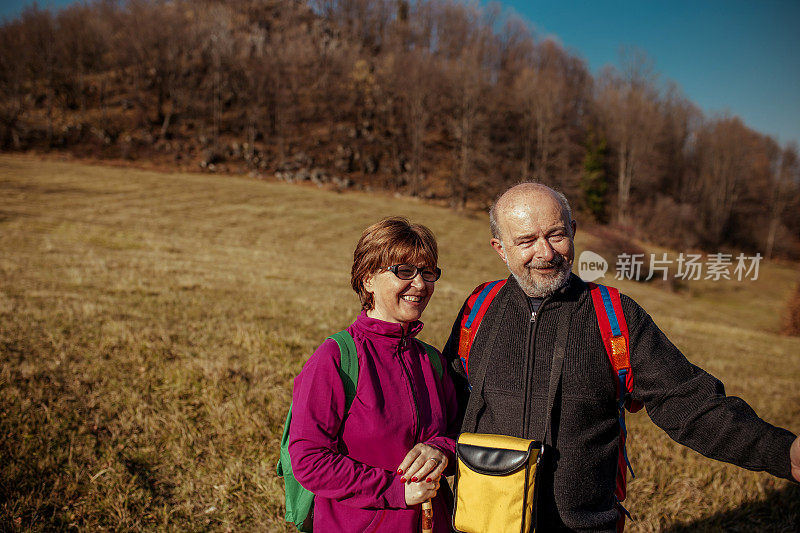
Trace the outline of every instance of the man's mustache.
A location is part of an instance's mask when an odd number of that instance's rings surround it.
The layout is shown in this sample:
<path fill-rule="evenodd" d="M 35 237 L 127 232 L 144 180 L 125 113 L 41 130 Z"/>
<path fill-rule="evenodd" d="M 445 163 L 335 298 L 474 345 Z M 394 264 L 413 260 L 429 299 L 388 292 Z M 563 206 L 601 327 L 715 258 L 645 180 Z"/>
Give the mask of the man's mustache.
<path fill-rule="evenodd" d="M 555 268 L 559 267 L 565 263 L 565 259 L 562 255 L 558 254 L 554 255 L 553 259 L 549 261 L 532 260 L 528 262 L 525 266 L 528 268 L 542 269 L 543 268 Z"/>

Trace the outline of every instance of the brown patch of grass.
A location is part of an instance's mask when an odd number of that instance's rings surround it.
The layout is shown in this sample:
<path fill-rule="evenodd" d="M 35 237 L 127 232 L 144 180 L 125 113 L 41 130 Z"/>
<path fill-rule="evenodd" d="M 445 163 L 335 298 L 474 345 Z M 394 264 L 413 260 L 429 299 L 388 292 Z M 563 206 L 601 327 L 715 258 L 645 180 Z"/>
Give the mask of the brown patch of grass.
<path fill-rule="evenodd" d="M 788 335 L 796 336 L 800 336 L 800 284 L 798 284 L 787 303 L 784 315 L 784 321 L 783 332 Z"/>
<path fill-rule="evenodd" d="M 292 531 L 283 524 L 282 487 L 273 469 L 293 378 L 321 339 L 351 322 L 360 305 L 348 285 L 352 250 L 363 228 L 387 214 L 400 214 L 430 226 L 439 237 L 444 274 L 425 316 L 424 339 L 441 347 L 465 295 L 479 282 L 508 275 L 487 244 L 489 236 L 485 217 L 466 216 L 411 200 L 359 193 L 338 194 L 306 187 L 235 178 L 149 172 L 0 156 L 0 403 L 0 530 L 237 530 Z M 653 284 L 612 282 L 641 302 L 691 360 L 722 378 L 731 394 L 742 396 L 767 420 L 796 430 L 800 414 L 799 340 L 778 335 L 780 306 L 796 280 L 796 266 L 763 265 L 760 281 L 749 284 L 699 282 L 685 293 L 673 294 Z M 800 503 L 786 482 L 711 461 L 673 443 L 642 414 L 630 417 L 630 455 L 638 475 L 630 484 L 628 507 L 636 518 L 627 531 L 648 531 L 730 523 L 730 515 L 754 525 L 765 516 L 780 525 L 798 517 Z M 587 244 L 579 231 L 578 246 Z"/>

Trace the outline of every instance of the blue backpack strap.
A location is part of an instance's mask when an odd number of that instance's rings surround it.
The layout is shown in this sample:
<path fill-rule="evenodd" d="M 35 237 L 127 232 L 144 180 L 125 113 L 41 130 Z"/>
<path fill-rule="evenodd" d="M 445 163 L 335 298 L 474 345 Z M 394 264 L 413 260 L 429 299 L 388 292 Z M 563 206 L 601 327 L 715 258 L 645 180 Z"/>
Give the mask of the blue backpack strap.
<path fill-rule="evenodd" d="M 469 375 L 469 359 L 471 346 L 484 315 L 488 309 L 496 295 L 505 284 L 506 280 L 504 279 L 484 283 L 475 288 L 468 298 L 461 319 L 458 349 L 458 355 L 466 374 Z"/>
<path fill-rule="evenodd" d="M 499 283 L 505 280 L 498 280 L 487 283 L 479 293 L 465 322 L 463 327 L 471 328 L 473 322 L 478 315 L 487 297 L 497 285 Z M 491 299 L 485 303 L 488 305 L 491 301 Z"/>
<path fill-rule="evenodd" d="M 437 350 L 432 346 L 418 339 L 414 339 L 421 344 L 425 351 L 427 355 L 431 365 L 436 373 L 439 379 L 441 379 L 443 375 L 443 368 L 440 356 Z"/>

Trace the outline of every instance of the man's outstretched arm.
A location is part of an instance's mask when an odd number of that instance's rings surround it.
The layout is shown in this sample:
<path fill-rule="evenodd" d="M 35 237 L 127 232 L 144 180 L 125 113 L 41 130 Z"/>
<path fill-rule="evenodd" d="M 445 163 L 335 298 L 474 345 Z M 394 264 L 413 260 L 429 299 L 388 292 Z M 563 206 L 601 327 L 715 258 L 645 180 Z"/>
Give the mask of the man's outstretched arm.
<path fill-rule="evenodd" d="M 726 395 L 724 386 L 719 380 L 688 361 L 635 302 L 623 295 L 623 307 L 631 333 L 631 361 L 634 371 L 634 399 L 642 400 L 652 421 L 661 428 L 674 440 L 708 457 L 755 471 L 766 471 L 778 477 L 793 481 L 800 480 L 800 445 L 796 434 L 762 420 L 742 398 Z"/>

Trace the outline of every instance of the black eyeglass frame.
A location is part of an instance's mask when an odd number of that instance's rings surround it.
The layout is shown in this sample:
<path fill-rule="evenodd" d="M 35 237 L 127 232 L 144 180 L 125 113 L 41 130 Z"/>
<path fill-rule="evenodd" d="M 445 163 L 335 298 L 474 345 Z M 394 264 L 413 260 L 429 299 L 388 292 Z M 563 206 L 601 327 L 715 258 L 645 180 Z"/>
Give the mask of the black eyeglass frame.
<path fill-rule="evenodd" d="M 442 272 L 440 268 L 436 267 L 423 267 L 421 269 L 414 265 L 408 264 L 398 264 L 385 267 L 385 269 L 392 272 L 398 279 L 405 280 L 412 280 L 416 277 L 418 273 L 422 275 L 422 279 L 427 282 L 433 283 L 440 279 Z M 408 267 L 414 269 L 413 275 L 409 277 L 404 277 L 400 275 L 400 267 Z M 435 274 L 435 279 L 430 279 L 426 278 L 426 271 Z"/>

